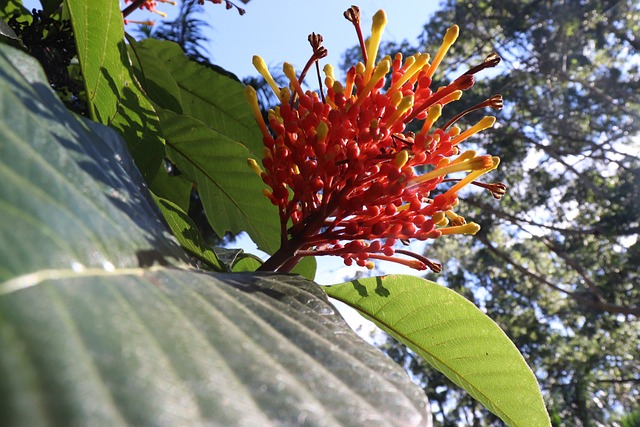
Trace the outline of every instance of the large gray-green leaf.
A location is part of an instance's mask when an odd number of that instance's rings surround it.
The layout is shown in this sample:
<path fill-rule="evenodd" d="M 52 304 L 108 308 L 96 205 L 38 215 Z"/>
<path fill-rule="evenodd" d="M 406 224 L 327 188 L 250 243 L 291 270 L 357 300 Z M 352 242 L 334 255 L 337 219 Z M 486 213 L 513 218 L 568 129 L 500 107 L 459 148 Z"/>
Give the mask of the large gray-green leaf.
<path fill-rule="evenodd" d="M 358 339 L 336 314 L 318 286 L 297 276 L 217 275 L 159 267 L 148 269 L 125 269 L 107 274 L 103 270 L 39 272 L 28 277 L 23 276 L 0 285 L 0 340 L 3 350 L 0 359 L 0 405 L 6 425 L 37 425 L 50 418 L 67 425 L 175 425 L 215 423 L 219 425 L 418 425 L 424 421 L 417 409 L 424 403 L 417 390 L 406 393 L 407 379 L 374 349 Z"/>
<path fill-rule="evenodd" d="M 0 261 L 0 416 L 2 424 L 14 426 L 215 425 L 428 425 L 425 396 L 399 368 L 349 330 L 317 285 L 296 276 L 257 274 L 219 275 L 188 268 L 183 252 L 166 229 L 119 137 L 103 126 L 84 122 L 71 115 L 54 96 L 34 60 L 13 49 L 0 45 Z"/>
<path fill-rule="evenodd" d="M 3 252 L 0 271 L 0 280 L 49 268 L 119 268 L 138 267 L 139 263 L 174 263 L 186 259 L 182 251 L 168 236 L 157 214 L 157 208 L 149 193 L 138 190 L 145 185 L 115 131 L 88 121 L 80 121 L 70 114 L 52 92 L 36 61 L 4 45 L 0 45 L 1 66 L 0 71 L 0 114 L 2 121 L 0 128 L 0 180 L 2 229 L 0 239 Z"/>

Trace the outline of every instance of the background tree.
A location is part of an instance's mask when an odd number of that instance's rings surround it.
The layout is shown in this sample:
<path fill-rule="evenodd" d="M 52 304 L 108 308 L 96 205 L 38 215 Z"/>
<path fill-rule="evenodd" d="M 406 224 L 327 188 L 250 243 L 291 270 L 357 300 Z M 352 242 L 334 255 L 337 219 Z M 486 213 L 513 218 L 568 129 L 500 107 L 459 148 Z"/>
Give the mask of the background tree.
<path fill-rule="evenodd" d="M 465 295 L 487 311 L 517 344 L 541 382 L 553 420 L 558 425 L 617 425 L 622 412 L 631 412 L 640 405 L 640 281 L 639 277 L 640 147 L 640 76 L 639 2 L 609 1 L 487 1 L 476 3 L 449 0 L 425 26 L 417 47 L 406 49 L 409 54 L 416 50 L 435 53 L 446 28 L 455 22 L 461 25 L 461 35 L 442 68 L 466 70 L 495 50 L 504 60 L 490 78 L 481 79 L 460 102 L 460 112 L 499 92 L 506 102 L 494 129 L 477 138 L 480 150 L 499 155 L 503 162 L 491 178 L 509 185 L 507 196 L 499 203 L 492 203 L 485 193 L 468 195 L 465 205 L 476 208 L 460 214 L 483 225 L 476 238 L 437 241 L 427 249 L 429 257 L 440 257 L 446 264 L 442 274 L 431 277 Z M 438 425 L 501 425 L 499 421 L 400 345 L 389 339 L 382 348 L 406 368 L 428 393 Z M 488 112 L 473 112 L 458 122 L 464 130 Z M 453 76 L 436 76 L 445 84 Z M 350 63 L 355 51 L 349 51 L 345 63 Z"/>

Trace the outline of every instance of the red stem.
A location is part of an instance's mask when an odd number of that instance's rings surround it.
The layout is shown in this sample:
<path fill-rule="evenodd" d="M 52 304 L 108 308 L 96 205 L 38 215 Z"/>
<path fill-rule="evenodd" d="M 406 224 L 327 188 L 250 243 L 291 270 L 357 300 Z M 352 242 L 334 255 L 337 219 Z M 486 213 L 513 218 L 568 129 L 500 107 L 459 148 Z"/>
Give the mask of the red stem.
<path fill-rule="evenodd" d="M 134 0 L 131 4 L 124 9 L 123 8 L 122 14 L 125 19 L 128 15 L 129 15 L 135 10 L 139 8 L 146 0 Z"/>

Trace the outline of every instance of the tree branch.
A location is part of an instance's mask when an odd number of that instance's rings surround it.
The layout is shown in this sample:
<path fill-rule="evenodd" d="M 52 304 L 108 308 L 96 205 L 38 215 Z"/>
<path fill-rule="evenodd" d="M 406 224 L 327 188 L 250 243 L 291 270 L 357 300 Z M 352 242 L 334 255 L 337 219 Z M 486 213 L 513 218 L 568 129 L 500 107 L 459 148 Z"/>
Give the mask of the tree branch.
<path fill-rule="evenodd" d="M 515 261 L 507 254 L 491 244 L 487 235 L 479 233 L 476 237 L 486 246 L 489 251 L 499 258 L 512 265 L 517 270 L 529 277 L 539 282 L 572 298 L 580 304 L 586 305 L 593 309 L 615 314 L 631 315 L 636 317 L 640 317 L 640 307 L 632 306 L 630 307 L 620 306 L 588 297 L 583 294 L 566 290 L 552 283 L 545 277 L 524 267 Z"/>

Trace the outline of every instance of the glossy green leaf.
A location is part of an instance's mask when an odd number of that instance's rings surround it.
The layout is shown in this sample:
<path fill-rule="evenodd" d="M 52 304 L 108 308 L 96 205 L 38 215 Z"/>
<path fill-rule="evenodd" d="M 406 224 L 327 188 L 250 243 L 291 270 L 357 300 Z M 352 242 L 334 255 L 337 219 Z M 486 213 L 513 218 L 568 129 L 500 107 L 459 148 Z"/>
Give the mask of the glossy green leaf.
<path fill-rule="evenodd" d="M 132 45 L 137 61 L 135 62 L 137 74 L 152 100 L 161 107 L 179 114 L 189 115 L 198 119 L 215 131 L 234 141 L 247 147 L 254 157 L 262 155 L 263 147 L 261 134 L 244 95 L 244 85 L 236 80 L 211 67 L 189 60 L 179 46 L 172 42 L 147 39 Z"/>
<path fill-rule="evenodd" d="M 160 108 L 167 109 L 179 114 L 183 113 L 181 90 L 172 73 L 167 63 L 168 60 L 183 61 L 184 53 L 177 45 L 171 42 L 152 39 L 147 39 L 140 42 L 128 36 L 130 56 L 133 60 L 135 74 L 151 100 Z"/>
<path fill-rule="evenodd" d="M 145 179 L 151 181 L 159 171 L 164 153 L 163 142 L 157 115 L 152 105 L 137 85 L 131 68 L 124 37 L 123 19 L 118 2 L 107 0 L 86 1 L 82 0 L 65 0 L 71 19 L 78 52 L 78 58 L 85 83 L 91 115 L 97 122 L 113 127 L 123 135 L 134 158 Z"/>
<path fill-rule="evenodd" d="M 154 195 L 154 198 L 168 225 L 182 247 L 202 261 L 206 263 L 209 268 L 221 272 L 225 270 L 219 259 L 214 252 L 206 243 L 198 230 L 196 225 L 184 210 L 174 203 L 166 199 L 158 197 Z"/>
<path fill-rule="evenodd" d="M 304 257 L 291 271 L 291 273 L 298 274 L 310 280 L 314 280 L 317 268 L 317 262 L 315 257 Z"/>
<path fill-rule="evenodd" d="M 118 2 L 106 0 L 87 1 L 81 0 L 65 0 L 71 18 L 75 36 L 78 56 L 82 69 L 91 113 L 93 118 L 100 123 L 109 124 L 116 115 L 119 95 L 125 79 L 125 70 L 123 65 L 122 56 L 124 44 L 124 25 Z"/>
<path fill-rule="evenodd" d="M 208 219 L 215 232 L 222 237 L 227 231 L 235 232 L 246 231 L 261 249 L 271 254 L 278 248 L 280 240 L 280 229 L 277 209 L 262 194 L 262 190 L 266 186 L 247 164 L 250 154 L 246 147 L 229 138 L 225 135 L 212 130 L 200 121 L 190 116 L 176 114 L 164 109 L 160 115 L 164 135 L 166 139 L 168 155 L 183 173 L 196 183 Z"/>
<path fill-rule="evenodd" d="M 294 276 L 220 275 L 158 267 L 115 271 L 87 270 L 81 274 L 63 270 L 43 271 L 0 284 L 0 375 L 0 408 L 6 425 L 210 425 L 279 426 L 283 425 L 352 426 L 424 426 L 426 413 L 424 397 L 402 372 L 375 349 L 361 341 L 335 312 L 318 286 Z"/>
<path fill-rule="evenodd" d="M 417 277 L 388 275 L 381 277 L 357 280 L 324 288 L 328 295 L 349 305 L 418 354 L 511 426 L 549 426 L 550 421 L 535 377 L 518 350 L 498 325 L 464 297 L 440 285 Z"/>
<path fill-rule="evenodd" d="M 419 426 L 427 424 L 426 400 L 420 388 L 412 384 L 403 371 L 352 332 L 317 285 L 294 275 L 256 274 L 215 274 L 196 270 L 160 219 L 160 214 L 118 134 L 109 128 L 81 119 L 68 112 L 52 92 L 36 61 L 16 50 L 0 44 L 0 243 L 0 423 L 16 427 L 85 425 L 96 426 L 218 425 Z"/>

